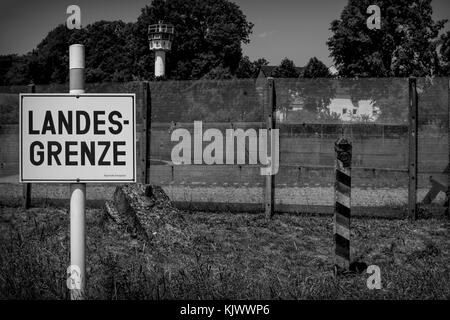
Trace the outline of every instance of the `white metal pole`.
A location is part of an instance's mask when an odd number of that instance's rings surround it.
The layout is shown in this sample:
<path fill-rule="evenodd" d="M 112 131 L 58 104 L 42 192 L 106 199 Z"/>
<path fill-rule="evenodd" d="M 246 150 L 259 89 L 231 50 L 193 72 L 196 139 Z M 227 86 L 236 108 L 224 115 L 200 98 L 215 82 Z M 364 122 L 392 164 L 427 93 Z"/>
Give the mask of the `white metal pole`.
<path fill-rule="evenodd" d="M 86 183 L 73 183 L 71 186 L 70 213 L 70 259 L 71 266 L 76 268 L 80 272 L 77 284 L 74 289 L 71 289 L 71 300 L 77 300 L 84 299 L 85 295 L 86 278 L 85 265 L 85 213 L 86 191 Z M 85 92 L 84 87 L 84 77 L 85 61 L 84 46 L 79 44 L 74 44 L 69 47 L 69 60 L 70 82 L 70 94 L 81 94 Z"/>

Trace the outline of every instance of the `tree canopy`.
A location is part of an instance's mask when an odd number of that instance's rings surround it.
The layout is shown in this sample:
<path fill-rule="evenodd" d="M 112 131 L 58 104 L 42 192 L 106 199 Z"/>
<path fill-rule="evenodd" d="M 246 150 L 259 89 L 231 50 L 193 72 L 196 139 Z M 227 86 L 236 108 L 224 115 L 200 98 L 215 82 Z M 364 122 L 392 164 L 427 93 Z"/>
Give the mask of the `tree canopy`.
<path fill-rule="evenodd" d="M 397 77 L 434 75 L 439 73 L 439 61 L 437 53 L 437 37 L 447 20 L 434 21 L 432 17 L 431 0 L 350 0 L 342 12 L 339 20 L 334 20 L 331 24 L 331 30 L 333 34 L 329 39 L 327 43 L 340 75 L 346 77 Z M 370 15 L 365 12 L 369 5 L 378 5 L 381 10 L 381 29 L 370 30 L 365 23 Z"/>
<path fill-rule="evenodd" d="M 86 55 L 86 82 L 113 81 L 128 81 L 136 79 L 133 66 L 134 55 L 132 33 L 133 24 L 120 21 L 100 21 L 94 23 L 83 29 L 74 37 L 74 41 L 85 45 Z"/>
<path fill-rule="evenodd" d="M 24 56 L 19 56 L 15 54 L 6 55 L 0 56 L 0 85 L 16 85 L 23 84 L 27 83 L 29 71 L 27 58 Z"/>
<path fill-rule="evenodd" d="M 89 25 L 80 30 L 69 30 L 62 24 L 53 29 L 37 46 L 32 52 L 22 56 L 12 55 L 9 70 L 0 81 L 6 84 L 26 84 L 32 82 L 40 84 L 55 83 L 63 83 L 68 81 L 69 74 L 68 65 L 69 60 L 68 53 L 69 45 L 75 43 L 85 44 L 86 56 L 86 82 L 113 81 L 125 81 L 133 79 L 133 55 L 132 44 L 129 40 L 131 36 L 131 24 L 127 24 L 121 21 L 100 21 Z"/>
<path fill-rule="evenodd" d="M 300 75 L 295 66 L 294 62 L 286 57 L 281 62 L 279 66 L 277 66 L 273 72 L 273 77 L 278 78 L 298 78 Z"/>
<path fill-rule="evenodd" d="M 153 55 L 148 48 L 148 36 L 147 31 L 148 25 L 155 24 L 160 20 L 175 26 L 175 37 L 170 54 L 167 55 L 168 67 L 167 73 L 171 79 L 197 79 L 207 74 L 211 69 L 220 68 L 229 69 L 232 74 L 237 69 L 242 56 L 241 43 L 248 43 L 253 24 L 247 21 L 245 16 L 237 5 L 227 0 L 154 0 L 151 5 L 144 7 L 134 27 L 134 33 L 136 53 L 135 58 L 136 71 L 140 76 L 148 78 L 153 71 Z"/>
<path fill-rule="evenodd" d="M 258 74 L 259 71 L 262 66 L 266 66 L 270 63 L 264 58 L 260 58 L 252 62 L 248 56 L 244 56 L 240 61 L 237 69 L 235 73 L 236 77 L 239 78 L 255 78 Z"/>
<path fill-rule="evenodd" d="M 154 53 L 149 50 L 148 35 L 148 26 L 162 21 L 175 25 L 175 38 L 171 50 L 167 55 L 166 75 L 164 79 L 210 79 L 255 78 L 261 67 L 269 64 L 263 57 L 252 62 L 248 56 L 243 56 L 241 45 L 249 42 L 253 26 L 237 5 L 229 0 L 154 0 L 150 5 L 143 7 L 136 23 L 125 23 L 121 21 L 99 21 L 86 26 L 80 30 L 69 30 L 62 24 L 51 30 L 35 49 L 24 55 L 13 54 L 0 56 L 0 85 L 61 83 L 68 82 L 68 46 L 73 43 L 83 43 L 86 47 L 86 82 L 154 80 Z M 431 0 L 349 0 L 338 19 L 331 23 L 332 34 L 327 43 L 341 77 L 393 77 L 450 75 L 450 31 L 439 37 L 439 33 L 447 21 L 433 21 Z M 314 56 L 301 73 L 292 60 L 284 58 L 271 75 L 278 78 L 319 78 L 331 76 L 329 70 L 321 61 Z M 381 8 L 381 30 L 370 30 L 365 23 L 369 16 L 366 12 L 368 6 L 374 4 Z"/>
<path fill-rule="evenodd" d="M 306 78 L 326 78 L 331 77 L 331 74 L 329 70 L 325 64 L 317 58 L 315 57 L 314 57 L 310 59 L 303 72 L 303 77 Z"/>
<path fill-rule="evenodd" d="M 440 49 L 440 53 L 442 62 L 441 69 L 441 74 L 444 75 L 450 76 L 450 31 L 448 31 L 448 32 L 442 35 L 441 40 L 442 43 Z"/>
<path fill-rule="evenodd" d="M 68 81 L 68 48 L 70 44 L 77 43 L 84 44 L 86 49 L 86 82 L 117 81 L 124 81 L 144 79 L 149 80 L 154 79 L 154 53 L 149 50 L 148 33 L 148 26 L 162 21 L 175 25 L 175 40 L 167 57 L 166 77 L 171 79 L 228 78 L 234 76 L 242 57 L 241 43 L 248 43 L 253 24 L 247 21 L 245 16 L 237 5 L 227 0 L 154 0 L 151 5 L 144 7 L 136 23 L 125 23 L 121 21 L 98 21 L 79 30 L 69 30 L 62 24 L 51 30 L 32 52 L 22 56 L 8 55 L 0 57 L 1 84 L 26 84 L 32 81 L 39 84 L 54 83 L 63 83 Z"/>

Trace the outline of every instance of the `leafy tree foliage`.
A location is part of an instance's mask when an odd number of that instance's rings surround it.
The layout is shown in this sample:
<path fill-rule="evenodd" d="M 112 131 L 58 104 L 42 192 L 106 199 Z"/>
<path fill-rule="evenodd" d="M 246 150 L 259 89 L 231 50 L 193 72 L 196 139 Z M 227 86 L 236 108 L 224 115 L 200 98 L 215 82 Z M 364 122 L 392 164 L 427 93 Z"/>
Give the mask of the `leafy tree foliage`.
<path fill-rule="evenodd" d="M 346 77 L 388 77 L 423 76 L 436 74 L 439 70 L 439 60 L 437 54 L 437 37 L 447 20 L 435 21 L 432 18 L 431 0 L 350 0 L 343 10 L 339 20 L 334 20 L 331 24 L 332 37 L 330 37 L 327 43 L 334 59 L 340 75 Z M 371 30 L 367 27 L 366 22 L 369 16 L 366 12 L 368 5 L 378 5 L 381 10 L 381 30 L 375 29 Z"/>
<path fill-rule="evenodd" d="M 257 77 L 259 71 L 262 66 L 266 66 L 270 63 L 264 58 L 260 58 L 252 62 L 249 58 L 248 56 L 245 56 L 240 60 L 239 65 L 235 73 L 236 77 L 241 78 L 253 78 Z"/>
<path fill-rule="evenodd" d="M 6 84 L 26 84 L 33 82 L 38 84 L 57 83 L 64 83 L 68 81 L 69 75 L 68 65 L 69 61 L 69 45 L 75 43 L 85 44 L 86 64 L 86 82 L 115 81 L 125 81 L 133 79 L 133 53 L 132 46 L 129 40 L 131 36 L 131 25 L 120 21 L 98 21 L 80 30 L 69 30 L 62 24 L 53 29 L 38 45 L 32 52 L 23 56 L 13 56 L 8 70 L 1 81 Z M 6 60 L 7 56 L 4 56 L 2 60 Z"/>
<path fill-rule="evenodd" d="M 241 43 L 249 43 L 249 37 L 253 25 L 247 21 L 245 16 L 237 5 L 227 0 L 154 0 L 151 5 L 144 8 L 136 23 L 125 23 L 121 21 L 99 21 L 89 25 L 80 30 L 69 30 L 63 25 L 56 26 L 39 44 L 36 49 L 24 56 L 9 55 L 0 57 L 0 84 L 26 84 L 33 80 L 36 84 L 63 83 L 68 81 L 68 48 L 70 44 L 79 43 L 86 45 L 86 82 L 145 80 L 154 80 L 154 54 L 149 50 L 148 33 L 148 25 L 157 23 L 161 20 L 175 26 L 176 37 L 171 51 L 167 56 L 167 64 L 166 77 L 170 79 L 198 79 L 202 77 L 227 79 L 234 75 L 242 57 Z"/>
<path fill-rule="evenodd" d="M 300 76 L 299 72 L 297 70 L 293 61 L 287 58 L 284 58 L 281 62 L 279 66 L 277 66 L 273 72 L 273 77 L 278 78 L 296 78 Z"/>
<path fill-rule="evenodd" d="M 236 76 L 239 78 L 252 78 L 254 77 L 256 73 L 255 68 L 253 64 L 250 60 L 248 56 L 244 56 L 240 61 L 238 67 L 236 71 Z"/>
<path fill-rule="evenodd" d="M 442 35 L 441 40 L 442 43 L 440 49 L 440 53 L 442 61 L 441 75 L 446 76 L 450 76 L 450 31 L 448 31 L 448 32 Z"/>
<path fill-rule="evenodd" d="M 212 69 L 204 76 L 203 75 L 203 79 L 216 80 L 222 80 L 233 79 L 234 77 L 231 73 L 229 69 L 230 68 L 224 68 L 223 66 L 219 65 L 219 66 Z"/>
<path fill-rule="evenodd" d="M 258 70 L 260 70 L 262 66 L 266 66 L 270 64 L 269 63 L 265 58 L 259 58 L 253 62 L 254 68 L 255 66 L 255 71 L 258 72 L 260 71 Z M 256 73 L 255 77 L 257 75 Z"/>
<path fill-rule="evenodd" d="M 39 84 L 54 83 L 63 83 L 67 81 L 68 77 L 68 48 L 71 43 L 72 38 L 76 33 L 66 28 L 66 26 L 61 24 L 51 31 L 48 34 L 38 45 L 36 49 L 31 52 L 26 58 L 29 70 L 28 76 L 29 80 Z"/>
<path fill-rule="evenodd" d="M 303 77 L 306 78 L 327 78 L 331 77 L 331 74 L 325 64 L 315 57 L 314 57 L 310 59 L 303 72 Z"/>
<path fill-rule="evenodd" d="M 101 21 L 93 23 L 83 30 L 82 28 L 73 41 L 85 44 L 86 56 L 86 82 L 115 81 L 129 81 L 134 79 L 133 72 L 133 50 L 131 38 L 132 32 L 132 24 L 128 24 L 121 21 Z"/>
<path fill-rule="evenodd" d="M 166 71 L 171 79 L 197 79 L 203 77 L 212 69 L 220 67 L 227 69 L 233 74 L 237 68 L 242 55 L 241 43 L 248 43 L 253 24 L 247 21 L 245 16 L 237 5 L 227 0 L 154 0 L 151 5 L 144 8 L 134 27 L 135 45 L 136 50 L 135 65 L 139 76 L 148 78 L 153 71 L 153 55 L 148 48 L 148 25 L 155 24 L 161 21 L 175 25 L 175 39 L 170 52 L 167 56 L 168 67 Z"/>
<path fill-rule="evenodd" d="M 13 54 L 11 55 L 6 55 L 0 56 L 0 85 L 15 85 L 24 84 L 28 82 L 28 78 L 29 70 L 27 56 L 20 56 Z"/>

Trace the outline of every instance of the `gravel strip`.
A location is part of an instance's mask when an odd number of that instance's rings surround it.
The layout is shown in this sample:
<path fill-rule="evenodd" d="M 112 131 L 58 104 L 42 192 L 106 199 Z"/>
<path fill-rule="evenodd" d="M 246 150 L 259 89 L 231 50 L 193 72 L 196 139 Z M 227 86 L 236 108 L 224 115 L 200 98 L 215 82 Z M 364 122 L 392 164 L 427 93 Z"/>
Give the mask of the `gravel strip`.
<path fill-rule="evenodd" d="M 217 186 L 199 186 L 175 185 L 167 185 L 162 187 L 172 201 L 205 202 L 240 203 L 263 203 L 263 187 L 231 186 L 227 187 Z M 276 203 L 287 204 L 312 205 L 334 205 L 334 187 L 280 187 L 275 189 L 275 197 Z M 395 207 L 407 204 L 408 196 L 407 188 L 354 188 L 352 190 L 352 205 L 374 207 L 390 206 Z M 70 184 L 32 184 L 32 198 L 53 199 L 70 199 Z M 112 184 L 103 185 L 87 184 L 87 200 L 107 200 L 112 198 L 116 185 Z M 0 200 L 7 200 L 21 198 L 23 190 L 22 185 L 17 183 L 0 183 Z M 417 194 L 418 202 L 422 201 L 429 188 L 419 188 Z M 438 203 L 445 201 L 445 194 L 441 192 L 434 201 Z"/>
<path fill-rule="evenodd" d="M 163 187 L 165 191 L 173 201 L 215 202 L 236 203 L 261 203 L 263 200 L 263 188 L 249 187 L 242 187 L 238 188 L 228 187 L 203 187 L 175 186 L 172 185 Z M 311 205 L 334 205 L 334 187 L 314 187 L 300 188 L 296 188 L 275 188 L 275 195 L 276 203 L 288 204 Z M 405 188 L 384 188 L 370 189 L 352 188 L 352 205 L 373 207 L 384 206 L 397 206 L 406 205 L 408 200 L 408 190 Z M 428 189 L 418 189 L 418 201 L 420 202 L 428 191 Z M 439 202 L 445 200 L 445 195 L 441 192 L 435 200 Z"/>

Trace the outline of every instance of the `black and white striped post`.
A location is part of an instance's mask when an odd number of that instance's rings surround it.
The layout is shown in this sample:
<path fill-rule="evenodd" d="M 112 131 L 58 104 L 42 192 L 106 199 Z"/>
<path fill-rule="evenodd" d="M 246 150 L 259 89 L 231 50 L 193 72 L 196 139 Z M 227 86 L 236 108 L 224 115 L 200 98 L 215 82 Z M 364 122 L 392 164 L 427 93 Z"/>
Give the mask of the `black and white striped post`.
<path fill-rule="evenodd" d="M 341 138 L 335 142 L 336 161 L 335 200 L 334 223 L 335 262 L 335 272 L 336 276 L 341 270 L 349 270 L 350 264 L 350 229 L 351 207 L 351 171 L 352 145 L 346 138 Z"/>

